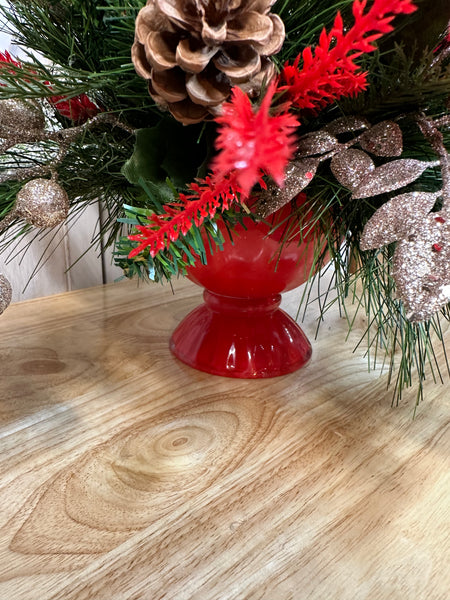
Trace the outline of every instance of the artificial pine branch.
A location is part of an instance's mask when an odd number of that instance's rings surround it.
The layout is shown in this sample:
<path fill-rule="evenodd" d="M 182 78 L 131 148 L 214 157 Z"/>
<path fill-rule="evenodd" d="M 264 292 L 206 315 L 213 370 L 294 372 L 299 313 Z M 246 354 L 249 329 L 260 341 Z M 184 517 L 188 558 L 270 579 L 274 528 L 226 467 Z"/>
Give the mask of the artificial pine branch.
<path fill-rule="evenodd" d="M 36 143 L 46 141 L 51 141 L 58 145 L 59 149 L 56 155 L 49 164 L 25 168 L 19 168 L 13 171 L 9 170 L 0 175 L 0 185 L 10 180 L 21 181 L 57 172 L 57 167 L 61 164 L 67 153 L 70 145 L 87 130 L 106 124 L 122 129 L 128 133 L 133 134 L 135 130 L 126 124 L 121 122 L 113 115 L 109 113 L 101 113 L 81 125 L 55 131 L 32 131 L 14 132 L 11 137 L 6 138 L 2 145 L 0 145 L 0 152 L 4 152 L 10 148 L 19 144 L 25 144 Z M 0 222 L 0 232 L 2 227 Z"/>

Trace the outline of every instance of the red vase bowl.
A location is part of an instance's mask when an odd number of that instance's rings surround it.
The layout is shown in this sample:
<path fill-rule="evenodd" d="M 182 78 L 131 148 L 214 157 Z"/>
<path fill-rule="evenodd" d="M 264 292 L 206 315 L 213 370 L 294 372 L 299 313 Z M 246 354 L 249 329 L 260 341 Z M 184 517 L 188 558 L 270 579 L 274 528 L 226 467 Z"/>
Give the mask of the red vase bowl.
<path fill-rule="evenodd" d="M 255 223 L 250 217 L 243 218 L 243 226 L 237 225 L 234 229 L 231 241 L 223 223 L 218 223 L 226 240 L 222 251 L 207 252 L 207 264 L 198 264 L 188 269 L 188 278 L 204 288 L 204 302 L 185 317 L 172 334 L 169 347 L 176 357 L 193 368 L 217 375 L 240 378 L 264 378 L 278 376 L 293 372 L 306 364 L 312 355 L 311 344 L 298 324 L 280 308 L 281 293 L 293 289 L 306 281 L 312 270 L 315 250 L 312 235 L 301 235 L 299 219 L 288 205 L 274 214 L 267 221 Z"/>

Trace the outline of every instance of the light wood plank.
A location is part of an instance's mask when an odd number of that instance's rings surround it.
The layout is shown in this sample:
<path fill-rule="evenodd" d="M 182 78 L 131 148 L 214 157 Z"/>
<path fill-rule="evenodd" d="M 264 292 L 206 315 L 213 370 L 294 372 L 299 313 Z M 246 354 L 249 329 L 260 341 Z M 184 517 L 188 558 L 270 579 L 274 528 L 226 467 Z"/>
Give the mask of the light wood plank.
<path fill-rule="evenodd" d="M 385 377 L 367 371 L 365 357 L 351 350 L 365 322 L 361 319 L 351 340 L 344 344 L 345 325 L 337 313 L 330 311 L 315 343 L 313 358 L 307 368 L 285 377 L 256 381 L 227 379 L 200 373 L 179 363 L 168 351 L 168 336 L 182 317 L 200 301 L 200 290 L 187 282 L 177 282 L 175 296 L 167 286 L 138 287 L 132 281 L 12 305 L 0 320 L 0 359 L 2 366 L 0 416 L 0 597 L 21 600 L 158 600 L 295 600 L 333 598 L 344 600 L 446 600 L 450 586 L 448 559 L 450 548 L 450 479 L 448 471 L 450 408 L 449 386 L 428 386 L 428 397 L 413 420 L 413 393 L 407 393 L 400 407 L 392 410 Z M 304 328 L 309 336 L 314 335 L 316 313 L 310 310 Z"/>

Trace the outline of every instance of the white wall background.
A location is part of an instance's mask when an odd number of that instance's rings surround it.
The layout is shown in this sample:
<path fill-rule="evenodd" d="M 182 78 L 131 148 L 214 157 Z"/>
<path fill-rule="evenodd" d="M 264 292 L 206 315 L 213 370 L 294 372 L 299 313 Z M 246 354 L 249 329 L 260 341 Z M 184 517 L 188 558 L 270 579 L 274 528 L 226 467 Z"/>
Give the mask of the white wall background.
<path fill-rule="evenodd" d="M 0 255 L 0 270 L 9 280 L 13 288 L 13 302 L 96 285 L 112 281 L 121 276 L 121 270 L 113 266 L 110 252 L 101 261 L 99 248 L 90 250 L 84 254 L 98 226 L 99 205 L 91 205 L 81 216 L 44 236 L 38 236 L 24 254 L 20 249 L 27 246 L 26 239 L 9 244 L 7 251 Z M 8 50 L 14 55 L 18 55 L 11 43 L 11 39 L 7 34 L 0 32 L 0 51 Z M 37 231 L 30 233 L 29 239 L 35 238 Z"/>

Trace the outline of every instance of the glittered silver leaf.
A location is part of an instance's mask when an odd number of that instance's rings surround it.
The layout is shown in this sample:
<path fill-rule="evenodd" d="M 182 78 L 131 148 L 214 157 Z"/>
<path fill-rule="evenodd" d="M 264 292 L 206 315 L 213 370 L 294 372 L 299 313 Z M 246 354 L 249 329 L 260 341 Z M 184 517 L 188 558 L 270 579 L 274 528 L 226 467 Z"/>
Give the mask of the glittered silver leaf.
<path fill-rule="evenodd" d="M 2 274 L 0 274 L 0 314 L 2 314 L 10 304 L 12 296 L 12 289 L 10 284 L 7 278 Z"/>
<path fill-rule="evenodd" d="M 304 159 L 291 161 L 286 171 L 285 184 L 283 188 L 280 188 L 274 184 L 269 184 L 266 190 L 261 192 L 254 210 L 257 215 L 263 218 L 268 216 L 286 204 L 298 194 L 310 183 L 314 176 L 321 159 L 306 158 Z"/>
<path fill-rule="evenodd" d="M 424 217 L 418 217 L 415 230 L 397 244 L 393 259 L 393 276 L 396 282 L 398 295 L 404 303 L 407 316 L 410 321 L 421 321 L 431 318 L 435 312 L 450 302 L 450 218 L 439 213 L 430 213 Z"/>
<path fill-rule="evenodd" d="M 384 121 L 375 125 L 362 135 L 359 141 L 361 148 L 377 156 L 390 157 L 401 156 L 403 149 L 403 137 L 401 129 L 395 122 L 389 121 Z"/>
<path fill-rule="evenodd" d="M 353 132 L 362 130 L 370 127 L 370 123 L 365 119 L 361 117 L 355 116 L 348 116 L 346 117 L 341 117 L 335 120 L 328 124 L 325 128 L 330 134 L 337 135 L 349 132 Z"/>
<path fill-rule="evenodd" d="M 351 148 L 341 151 L 332 158 L 330 166 L 332 172 L 338 181 L 344 186 L 352 190 L 356 188 L 361 182 L 369 174 L 375 170 L 375 165 L 369 155 L 361 150 Z"/>
<path fill-rule="evenodd" d="M 414 181 L 429 167 L 436 166 L 437 162 L 429 162 L 412 159 L 400 159 L 384 164 L 377 168 L 363 179 L 356 189 L 353 190 L 353 198 L 356 199 L 366 198 L 395 190 L 405 186 Z"/>
<path fill-rule="evenodd" d="M 438 193 L 416 192 L 411 192 L 394 197 L 380 207 L 373 215 L 365 225 L 360 242 L 361 250 L 375 249 L 403 238 L 410 238 L 419 230 L 424 219 L 432 209 L 438 197 Z"/>
<path fill-rule="evenodd" d="M 320 130 L 301 137 L 298 144 L 297 155 L 300 157 L 308 156 L 318 154 L 322 154 L 335 148 L 338 144 L 337 138 L 322 130 Z"/>

